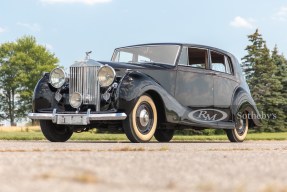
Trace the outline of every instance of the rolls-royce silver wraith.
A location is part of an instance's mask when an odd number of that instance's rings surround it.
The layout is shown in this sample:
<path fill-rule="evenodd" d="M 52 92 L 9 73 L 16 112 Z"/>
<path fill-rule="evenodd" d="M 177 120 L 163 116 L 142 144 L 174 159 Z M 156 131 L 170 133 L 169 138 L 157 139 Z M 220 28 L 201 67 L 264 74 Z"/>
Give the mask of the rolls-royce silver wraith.
<path fill-rule="evenodd" d="M 33 113 L 28 114 L 29 118 L 39 120 L 41 129 L 45 137 L 51 142 L 63 142 L 68 140 L 74 132 L 88 131 L 93 128 L 109 130 L 116 128 L 123 131 L 131 142 L 149 142 L 153 136 L 160 142 L 169 142 L 172 138 L 176 129 L 195 129 L 199 130 L 209 128 L 224 129 L 231 142 L 242 142 L 245 138 L 249 128 L 259 125 L 258 112 L 238 62 L 232 54 L 216 48 L 201 45 L 173 43 L 160 43 L 129 46 L 115 49 L 110 62 L 90 60 L 88 53 L 86 58 L 71 65 L 68 74 L 61 68 L 55 68 L 49 73 L 45 73 L 36 86 L 33 97 Z"/>

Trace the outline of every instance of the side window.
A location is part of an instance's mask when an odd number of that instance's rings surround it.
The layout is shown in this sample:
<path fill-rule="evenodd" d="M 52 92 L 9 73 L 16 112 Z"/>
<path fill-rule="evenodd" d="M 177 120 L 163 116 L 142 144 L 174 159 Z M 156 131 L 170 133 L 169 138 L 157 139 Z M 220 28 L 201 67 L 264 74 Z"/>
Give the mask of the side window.
<path fill-rule="evenodd" d="M 225 56 L 225 63 L 227 71 L 228 74 L 232 74 L 233 72 L 233 70 L 231 62 L 229 57 Z"/>
<path fill-rule="evenodd" d="M 178 64 L 183 65 L 187 65 L 188 61 L 188 51 L 187 47 L 183 47 L 181 53 Z"/>
<path fill-rule="evenodd" d="M 206 66 L 208 59 L 207 59 L 208 57 L 207 50 L 204 49 L 190 48 L 188 50 L 188 55 L 189 61 L 188 65 L 192 67 L 198 68 L 202 68 L 205 69 L 206 67 Z"/>
<path fill-rule="evenodd" d="M 211 68 L 212 70 L 221 72 L 230 74 L 232 73 L 231 69 L 231 65 L 230 61 L 228 57 L 222 54 L 212 51 L 211 52 Z"/>

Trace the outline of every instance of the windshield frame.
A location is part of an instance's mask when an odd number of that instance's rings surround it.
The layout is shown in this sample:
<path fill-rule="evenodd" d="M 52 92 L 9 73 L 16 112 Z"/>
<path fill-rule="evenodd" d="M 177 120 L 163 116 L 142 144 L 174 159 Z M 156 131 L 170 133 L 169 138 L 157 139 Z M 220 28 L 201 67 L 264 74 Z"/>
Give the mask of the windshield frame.
<path fill-rule="evenodd" d="M 130 49 L 140 47 L 153 47 L 170 46 L 174 46 L 178 48 L 176 53 L 175 58 L 172 64 L 170 63 L 152 62 L 154 61 L 148 62 L 119 62 L 122 63 L 130 63 L 144 65 L 145 63 L 149 63 L 162 64 L 172 66 L 176 66 L 178 60 L 179 54 L 180 56 L 181 48 L 182 46 L 179 44 L 146 44 L 142 45 L 138 45 L 123 47 L 116 48 L 113 53 L 111 60 L 113 62 L 117 62 L 119 61 L 114 61 L 117 54 L 121 49 Z"/>

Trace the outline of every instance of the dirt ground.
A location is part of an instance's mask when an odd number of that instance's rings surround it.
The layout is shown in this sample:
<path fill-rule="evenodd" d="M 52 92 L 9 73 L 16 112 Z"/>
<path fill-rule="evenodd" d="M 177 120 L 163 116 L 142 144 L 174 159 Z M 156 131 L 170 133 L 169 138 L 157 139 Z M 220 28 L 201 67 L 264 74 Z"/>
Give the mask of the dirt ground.
<path fill-rule="evenodd" d="M 49 191 L 102 191 L 106 192 L 113 191 L 226 191 L 245 191 L 256 192 L 287 191 L 287 141 L 254 141 L 237 144 L 226 142 L 195 142 L 173 143 L 154 143 L 140 144 L 109 142 L 80 142 L 52 143 L 44 141 L 0 141 L 0 180 L 1 192 Z"/>

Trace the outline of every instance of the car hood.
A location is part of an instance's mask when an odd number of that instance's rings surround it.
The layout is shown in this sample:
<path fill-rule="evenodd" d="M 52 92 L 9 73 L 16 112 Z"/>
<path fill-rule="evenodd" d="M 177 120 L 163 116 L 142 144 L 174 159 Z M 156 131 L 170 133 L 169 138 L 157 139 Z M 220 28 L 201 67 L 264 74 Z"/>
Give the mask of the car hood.
<path fill-rule="evenodd" d="M 173 68 L 175 67 L 170 65 L 164 64 L 149 63 L 139 64 L 127 63 L 119 62 L 115 62 L 97 61 L 100 63 L 104 65 L 108 65 L 112 67 L 115 71 L 117 74 L 117 76 L 123 76 L 126 72 L 126 70 L 134 70 L 138 71 L 147 70 L 152 70 L 169 69 Z"/>

